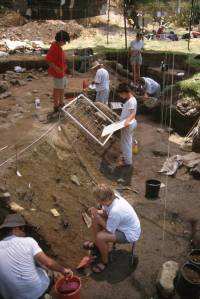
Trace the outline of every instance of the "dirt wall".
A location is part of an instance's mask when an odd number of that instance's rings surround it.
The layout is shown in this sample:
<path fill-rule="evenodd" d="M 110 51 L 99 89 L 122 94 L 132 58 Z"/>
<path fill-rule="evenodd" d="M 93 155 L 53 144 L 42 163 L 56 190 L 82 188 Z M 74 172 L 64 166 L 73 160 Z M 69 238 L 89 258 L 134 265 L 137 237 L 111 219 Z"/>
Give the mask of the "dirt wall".
<path fill-rule="evenodd" d="M 144 52 L 143 55 L 143 66 L 144 68 L 151 67 L 160 67 L 161 63 L 161 61 L 166 61 L 168 65 L 169 68 L 173 68 L 173 59 L 174 61 L 174 68 L 188 71 L 188 67 L 190 72 L 190 73 L 194 73 L 196 70 L 193 68 L 188 66 L 186 62 L 188 55 L 184 54 L 177 54 L 173 55 L 173 53 L 155 52 Z M 128 55 L 126 51 L 119 53 L 113 51 L 106 54 L 106 59 L 109 60 L 115 60 L 122 64 L 126 69 L 127 67 Z"/>

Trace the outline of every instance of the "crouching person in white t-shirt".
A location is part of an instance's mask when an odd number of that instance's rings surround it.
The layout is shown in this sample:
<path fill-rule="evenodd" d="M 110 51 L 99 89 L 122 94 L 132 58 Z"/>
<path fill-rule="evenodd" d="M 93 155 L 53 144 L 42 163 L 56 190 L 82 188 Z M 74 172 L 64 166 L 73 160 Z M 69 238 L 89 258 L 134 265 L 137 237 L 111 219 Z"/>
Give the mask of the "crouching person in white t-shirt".
<path fill-rule="evenodd" d="M 5 299 L 38 299 L 46 292 L 50 285 L 50 278 L 43 266 L 48 269 L 58 272 L 66 276 L 72 276 L 73 274 L 71 270 L 64 267 L 59 264 L 54 260 L 45 254 L 34 239 L 26 236 L 25 230 L 26 224 L 23 217 L 19 214 L 9 214 L 6 218 L 1 226 L 0 225 L 1 233 L 5 236 L 3 240 L 0 241 L 0 294 Z"/>
<path fill-rule="evenodd" d="M 107 185 L 101 184 L 95 189 L 94 194 L 98 203 L 102 206 L 101 211 L 93 207 L 90 210 L 92 217 L 92 222 L 95 240 L 94 244 L 88 242 L 88 246 L 92 247 L 96 246 L 99 251 L 101 256 L 101 260 L 96 263 L 92 268 L 93 272 L 98 273 L 102 272 L 106 267 L 108 263 L 109 245 L 110 242 L 115 243 L 135 243 L 140 237 L 141 232 L 140 223 L 139 219 L 135 211 L 131 205 L 124 198 L 120 196 L 115 194 L 113 190 Z"/>
<path fill-rule="evenodd" d="M 139 81 L 139 85 L 141 90 L 146 98 L 151 97 L 159 98 L 161 91 L 161 87 L 159 83 L 152 79 L 148 77 L 141 77 Z"/>

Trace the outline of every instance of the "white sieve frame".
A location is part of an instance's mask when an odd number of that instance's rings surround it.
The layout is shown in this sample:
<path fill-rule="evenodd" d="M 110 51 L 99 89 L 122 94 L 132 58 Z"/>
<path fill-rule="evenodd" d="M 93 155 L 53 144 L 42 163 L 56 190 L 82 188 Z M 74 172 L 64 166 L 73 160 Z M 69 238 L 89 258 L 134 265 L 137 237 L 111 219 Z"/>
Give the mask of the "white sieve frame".
<path fill-rule="evenodd" d="M 83 94 L 81 94 L 78 96 L 63 107 L 62 108 L 63 113 L 64 111 L 65 116 L 69 118 L 80 128 L 85 132 L 95 141 L 100 145 L 103 147 L 106 144 L 113 134 L 114 133 L 109 134 L 107 138 L 104 141 L 104 142 L 101 141 L 95 136 L 86 128 L 85 128 L 83 124 L 81 124 L 79 120 L 77 120 L 74 116 L 70 114 L 70 112 L 66 110 L 69 107 L 75 102 L 82 98 L 90 105 L 96 109 L 97 111 L 98 112 L 112 124 L 114 122 L 101 110 L 88 98 Z"/>

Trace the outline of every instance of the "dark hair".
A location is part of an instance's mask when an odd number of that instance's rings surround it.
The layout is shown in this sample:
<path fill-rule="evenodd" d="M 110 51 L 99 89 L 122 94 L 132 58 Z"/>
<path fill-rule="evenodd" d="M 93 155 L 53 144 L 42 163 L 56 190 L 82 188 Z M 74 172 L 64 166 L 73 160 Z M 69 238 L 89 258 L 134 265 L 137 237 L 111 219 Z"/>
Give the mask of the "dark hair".
<path fill-rule="evenodd" d="M 141 77 L 139 80 L 139 85 L 140 83 L 143 87 L 145 85 L 145 81 L 144 78 Z"/>
<path fill-rule="evenodd" d="M 62 30 L 58 32 L 57 31 L 55 38 L 56 41 L 59 42 L 68 42 L 69 44 L 70 40 L 70 37 L 68 33 L 69 32 L 67 32 L 63 30 Z"/>
<path fill-rule="evenodd" d="M 143 39 L 143 34 L 141 33 L 137 33 L 136 35 L 136 39 L 137 38 Z"/>
<path fill-rule="evenodd" d="M 117 93 L 127 92 L 127 93 L 131 92 L 131 90 L 129 86 L 127 86 L 129 85 L 125 83 L 121 83 L 121 85 L 120 83 L 117 89 Z"/>
<path fill-rule="evenodd" d="M 2 240 L 10 235 L 11 235 L 12 229 L 14 228 L 4 228 L 0 230 L 0 242 Z"/>
<path fill-rule="evenodd" d="M 0 230 L 0 240 L 1 240 L 11 235 L 13 230 L 15 227 L 6 227 Z M 26 226 L 15 226 L 17 227 L 24 232 L 25 232 L 26 235 L 27 230 Z"/>

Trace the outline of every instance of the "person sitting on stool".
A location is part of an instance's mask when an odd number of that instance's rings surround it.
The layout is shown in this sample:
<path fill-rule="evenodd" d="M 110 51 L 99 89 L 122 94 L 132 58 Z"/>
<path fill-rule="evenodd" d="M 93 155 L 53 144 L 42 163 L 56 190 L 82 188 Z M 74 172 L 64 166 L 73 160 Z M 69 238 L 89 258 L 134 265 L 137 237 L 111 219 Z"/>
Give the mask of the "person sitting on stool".
<path fill-rule="evenodd" d="M 161 88 L 159 83 L 152 79 L 148 77 L 141 77 L 139 81 L 139 87 L 142 92 L 146 98 L 151 97 L 159 98 L 161 92 Z"/>
<path fill-rule="evenodd" d="M 94 273 L 100 273 L 105 270 L 108 263 L 109 245 L 110 242 L 115 243 L 134 243 L 139 240 L 141 232 L 140 222 L 138 217 L 135 211 L 131 205 L 122 197 L 114 192 L 108 185 L 104 184 L 100 184 L 94 191 L 94 195 L 99 205 L 101 205 L 103 209 L 90 208 L 90 212 L 92 216 L 92 225 L 94 234 L 95 242 L 88 244 L 90 247 L 97 247 L 100 253 L 101 259 L 93 265 L 92 269 Z"/>

